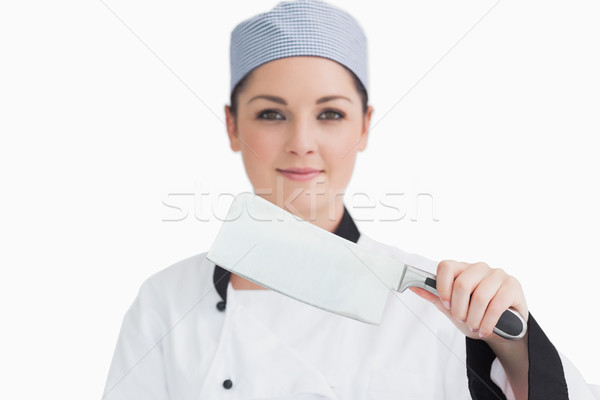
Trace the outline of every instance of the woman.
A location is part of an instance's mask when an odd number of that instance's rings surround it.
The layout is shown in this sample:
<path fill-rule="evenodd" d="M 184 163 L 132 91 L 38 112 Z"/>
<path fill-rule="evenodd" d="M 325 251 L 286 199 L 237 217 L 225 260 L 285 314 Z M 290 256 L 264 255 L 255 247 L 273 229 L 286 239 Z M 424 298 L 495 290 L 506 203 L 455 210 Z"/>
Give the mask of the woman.
<path fill-rule="evenodd" d="M 381 326 L 372 326 L 311 307 L 232 274 L 207 260 L 204 253 L 188 258 L 147 279 L 125 317 L 105 389 L 105 398 L 184 399 L 234 398 L 239 399 L 382 399 L 386 398 L 453 399 L 595 398 L 575 368 L 552 346 L 529 312 L 522 288 L 516 279 L 484 263 L 471 264 L 450 260 L 438 262 L 379 243 L 360 233 L 343 203 L 343 194 L 352 174 L 357 153 L 366 148 L 373 107 L 368 105 L 366 38 L 358 23 L 345 12 L 321 1 L 280 2 L 274 9 L 242 22 L 233 30 L 231 46 L 231 105 L 225 107 L 227 132 L 232 150 L 241 154 L 248 177 L 256 194 L 326 230 L 404 262 L 436 273 L 439 298 L 418 288 L 413 290 L 418 296 L 390 299 Z M 517 341 L 504 340 L 491 332 L 503 311 L 511 306 L 528 319 L 528 335 Z"/>

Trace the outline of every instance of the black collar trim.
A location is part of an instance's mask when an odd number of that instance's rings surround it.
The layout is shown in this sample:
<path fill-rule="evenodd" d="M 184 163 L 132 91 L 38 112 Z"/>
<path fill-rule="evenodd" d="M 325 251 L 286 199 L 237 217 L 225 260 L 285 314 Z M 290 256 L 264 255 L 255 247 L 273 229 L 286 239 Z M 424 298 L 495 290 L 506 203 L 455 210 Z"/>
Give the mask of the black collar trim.
<path fill-rule="evenodd" d="M 340 223 L 334 232 L 334 234 L 356 243 L 360 237 L 360 233 L 353 219 L 344 205 L 344 211 L 342 219 Z M 215 267 L 213 275 L 213 283 L 216 290 L 222 299 L 222 300 L 226 302 L 228 284 L 231 276 L 231 272 L 215 264 Z"/>

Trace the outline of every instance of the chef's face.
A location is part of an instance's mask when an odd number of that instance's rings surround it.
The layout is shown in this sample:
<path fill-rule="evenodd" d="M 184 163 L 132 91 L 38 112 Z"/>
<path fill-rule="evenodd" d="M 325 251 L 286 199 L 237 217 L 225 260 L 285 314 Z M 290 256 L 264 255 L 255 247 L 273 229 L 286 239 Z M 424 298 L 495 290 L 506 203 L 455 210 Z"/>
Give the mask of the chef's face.
<path fill-rule="evenodd" d="M 304 219 L 311 220 L 328 215 L 331 220 L 339 217 L 343 211 L 343 194 L 352 174 L 357 152 L 365 150 L 372 107 L 364 114 L 362 103 L 351 74 L 337 62 L 325 58 L 303 56 L 283 58 L 266 63 L 254 70 L 239 95 L 237 113 L 235 118 L 226 105 L 227 128 L 232 150 L 241 152 L 246 172 L 256 194 Z"/>

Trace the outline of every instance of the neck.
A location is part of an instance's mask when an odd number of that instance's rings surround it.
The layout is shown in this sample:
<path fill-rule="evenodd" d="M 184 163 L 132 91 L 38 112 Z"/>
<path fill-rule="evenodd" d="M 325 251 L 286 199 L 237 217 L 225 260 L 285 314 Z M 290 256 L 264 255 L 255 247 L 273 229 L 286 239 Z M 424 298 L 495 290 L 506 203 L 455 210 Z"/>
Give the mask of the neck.
<path fill-rule="evenodd" d="M 322 213 L 324 214 L 322 218 L 317 218 L 313 223 L 321 228 L 330 232 L 335 232 L 341 221 L 344 213 L 344 206 L 341 200 L 340 203 L 335 205 L 332 211 L 327 209 Z"/>

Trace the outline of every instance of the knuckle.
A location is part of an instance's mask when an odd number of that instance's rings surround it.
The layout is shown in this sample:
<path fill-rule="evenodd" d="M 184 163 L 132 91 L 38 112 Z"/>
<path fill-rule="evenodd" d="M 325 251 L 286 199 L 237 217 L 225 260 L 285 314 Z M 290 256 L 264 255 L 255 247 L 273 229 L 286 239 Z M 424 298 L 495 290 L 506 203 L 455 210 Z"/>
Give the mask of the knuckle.
<path fill-rule="evenodd" d="M 439 273 L 451 268 L 453 261 L 454 260 L 450 260 L 446 259 L 441 261 L 440 261 L 437 268 L 438 273 Z"/>
<path fill-rule="evenodd" d="M 514 277 L 509 275 L 506 279 L 508 284 L 518 289 L 521 289 L 521 285 L 519 281 Z"/>
<path fill-rule="evenodd" d="M 476 291 L 472 296 L 471 301 L 478 304 L 487 304 L 489 301 L 489 297 L 481 292 L 482 291 Z"/>
<path fill-rule="evenodd" d="M 504 278 L 506 274 L 505 273 L 501 268 L 495 268 L 497 269 L 493 269 L 491 273 L 493 277 Z"/>
<path fill-rule="evenodd" d="M 460 276 L 455 280 L 454 285 L 454 290 L 461 294 L 471 293 L 470 292 L 470 285 L 468 281 L 464 278 Z"/>

